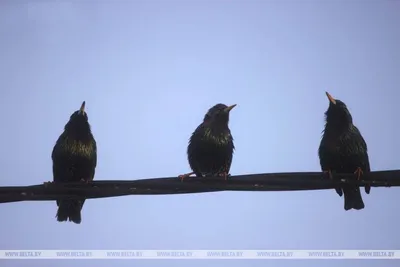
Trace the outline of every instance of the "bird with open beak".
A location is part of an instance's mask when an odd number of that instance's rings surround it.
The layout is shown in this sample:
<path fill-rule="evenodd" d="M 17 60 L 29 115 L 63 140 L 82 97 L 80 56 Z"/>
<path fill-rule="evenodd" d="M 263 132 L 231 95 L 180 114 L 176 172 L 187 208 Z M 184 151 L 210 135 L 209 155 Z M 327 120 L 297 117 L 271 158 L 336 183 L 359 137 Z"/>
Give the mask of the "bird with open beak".
<path fill-rule="evenodd" d="M 231 132 L 228 126 L 230 112 L 236 105 L 227 106 L 223 104 L 217 104 L 209 109 L 202 122 L 191 135 L 187 149 L 187 153 L 189 164 L 193 172 L 185 174 L 179 176 L 181 180 L 193 174 L 197 177 L 218 176 L 222 177 L 226 180 L 229 175 L 234 149 L 235 149 Z"/>
<path fill-rule="evenodd" d="M 352 117 L 345 103 L 332 97 L 328 92 L 326 92 L 329 102 L 329 107 L 325 114 L 325 127 L 318 151 L 319 155 L 321 169 L 328 174 L 332 179 L 332 172 L 341 173 L 352 173 L 356 174 L 355 179 L 359 180 L 362 174 L 366 172 L 370 172 L 370 166 L 366 143 L 357 127 L 353 123 Z M 340 197 L 344 192 L 344 210 L 354 209 L 359 210 L 364 208 L 364 204 L 359 187 L 355 186 L 346 185 L 335 189 Z M 370 186 L 365 186 L 366 193 L 369 194 L 370 190 Z"/>
<path fill-rule="evenodd" d="M 64 130 L 57 140 L 52 152 L 53 170 L 53 182 L 57 183 L 80 182 L 88 183 L 93 180 L 97 163 L 97 145 L 92 133 L 87 114 L 85 111 L 85 100 L 79 109 L 73 113 L 64 128 Z M 58 211 L 56 216 L 58 221 L 71 221 L 77 224 L 81 223 L 81 212 L 85 199 L 70 200 L 68 199 L 57 200 Z"/>

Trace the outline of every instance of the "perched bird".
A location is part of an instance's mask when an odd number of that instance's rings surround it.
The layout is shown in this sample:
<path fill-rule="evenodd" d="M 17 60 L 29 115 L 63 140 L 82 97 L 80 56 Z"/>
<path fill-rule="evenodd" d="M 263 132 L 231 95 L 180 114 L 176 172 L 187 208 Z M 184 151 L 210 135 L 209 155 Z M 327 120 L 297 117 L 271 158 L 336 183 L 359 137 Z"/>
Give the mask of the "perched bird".
<path fill-rule="evenodd" d="M 228 126 L 230 112 L 236 105 L 227 106 L 223 104 L 218 104 L 209 109 L 202 122 L 193 133 L 188 143 L 187 153 L 189 164 L 193 172 L 185 174 L 179 176 L 181 180 L 193 174 L 197 177 L 214 176 L 221 176 L 226 180 L 229 175 L 234 149 L 235 149 L 231 132 Z"/>
<path fill-rule="evenodd" d="M 96 142 L 91 132 L 90 125 L 88 121 L 88 117 L 85 111 L 85 100 L 79 110 L 74 112 L 65 126 L 64 131 L 58 139 L 52 151 L 53 171 L 53 181 L 56 183 L 77 182 L 81 181 L 87 183 L 93 180 L 97 163 L 97 149 Z M 81 224 L 81 212 L 85 199 L 77 200 L 57 200 L 58 211 L 56 216 L 58 221 L 60 222 L 69 220 L 77 224 Z"/>
<path fill-rule="evenodd" d="M 342 101 L 335 99 L 326 91 L 329 102 L 329 107 L 325 114 L 326 123 L 325 127 L 319 148 L 319 156 L 321 168 L 324 172 L 328 172 L 332 179 L 332 172 L 341 173 L 355 173 L 358 180 L 364 172 L 370 172 L 370 166 L 366 143 L 357 127 L 353 123 L 352 117 L 346 105 Z M 354 209 L 359 210 L 364 208 L 364 205 L 359 187 L 346 185 L 335 189 L 340 197 L 344 192 L 344 210 Z M 368 195 L 370 191 L 370 186 L 366 186 L 365 190 Z"/>

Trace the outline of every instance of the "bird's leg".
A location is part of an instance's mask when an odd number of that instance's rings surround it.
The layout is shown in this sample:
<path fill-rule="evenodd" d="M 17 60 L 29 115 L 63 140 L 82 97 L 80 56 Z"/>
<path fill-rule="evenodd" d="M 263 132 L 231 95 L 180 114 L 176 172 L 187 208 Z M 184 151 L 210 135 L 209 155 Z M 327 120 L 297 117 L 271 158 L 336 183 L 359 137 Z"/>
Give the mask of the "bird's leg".
<path fill-rule="evenodd" d="M 87 180 L 83 178 L 82 179 L 81 177 L 80 182 L 87 184 L 91 182 L 90 181 L 88 178 Z"/>
<path fill-rule="evenodd" d="M 358 175 L 357 176 L 357 180 L 361 180 L 360 179 L 363 174 L 363 172 L 361 168 L 359 167 L 355 170 L 354 174 Z"/>
<path fill-rule="evenodd" d="M 193 173 L 194 175 L 194 172 L 190 172 L 190 173 L 183 174 L 178 176 L 180 179 L 182 183 L 184 179 L 190 177 Z"/>
<path fill-rule="evenodd" d="M 46 187 L 54 182 L 50 181 L 46 181 L 48 182 L 44 182 L 43 185 Z"/>
<path fill-rule="evenodd" d="M 332 173 L 330 169 L 326 170 L 324 170 L 323 173 L 328 173 L 329 178 L 332 179 L 333 179 L 333 177 Z"/>
<path fill-rule="evenodd" d="M 223 177 L 224 177 L 224 180 L 227 181 L 227 179 L 230 175 L 226 172 L 225 171 L 218 173 L 218 176 Z"/>

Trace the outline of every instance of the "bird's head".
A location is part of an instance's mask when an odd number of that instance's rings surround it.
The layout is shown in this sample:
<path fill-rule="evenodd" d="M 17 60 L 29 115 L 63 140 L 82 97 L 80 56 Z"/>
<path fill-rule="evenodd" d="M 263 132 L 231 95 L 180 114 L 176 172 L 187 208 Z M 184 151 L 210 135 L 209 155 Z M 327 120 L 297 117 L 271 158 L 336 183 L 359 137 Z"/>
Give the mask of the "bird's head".
<path fill-rule="evenodd" d="M 85 111 L 85 101 L 83 101 L 79 110 L 76 111 L 70 116 L 70 120 L 78 121 L 78 120 L 80 121 L 85 120 L 83 121 L 88 121 L 88 117 L 86 112 Z"/>
<path fill-rule="evenodd" d="M 84 130 L 85 129 L 89 126 L 87 113 L 85 111 L 85 101 L 83 101 L 79 110 L 75 111 L 70 117 L 69 121 L 68 122 L 65 126 L 65 130 L 71 130 L 75 131 L 80 129 Z"/>
<path fill-rule="evenodd" d="M 326 121 L 327 123 L 331 123 L 337 125 L 347 125 L 352 123 L 352 117 L 345 103 L 340 100 L 336 99 L 335 99 L 327 92 L 326 92 L 329 102 L 329 107 L 327 111 L 325 113 Z"/>
<path fill-rule="evenodd" d="M 208 110 L 208 111 L 204 117 L 203 122 L 208 123 L 228 124 L 229 120 L 229 114 L 232 109 L 236 106 L 236 104 L 229 106 L 227 106 L 223 104 L 216 104 Z"/>

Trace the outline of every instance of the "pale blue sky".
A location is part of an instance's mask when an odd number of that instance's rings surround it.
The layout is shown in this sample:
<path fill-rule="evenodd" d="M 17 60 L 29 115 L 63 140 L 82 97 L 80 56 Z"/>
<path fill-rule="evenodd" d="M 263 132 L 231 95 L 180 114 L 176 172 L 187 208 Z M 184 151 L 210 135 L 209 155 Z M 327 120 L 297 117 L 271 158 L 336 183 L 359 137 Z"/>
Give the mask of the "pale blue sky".
<path fill-rule="evenodd" d="M 0 177 L 2 185 L 31 185 L 52 179 L 50 154 L 56 140 L 72 112 L 85 100 L 90 123 L 98 145 L 98 163 L 95 180 L 132 179 L 175 176 L 189 171 L 186 155 L 187 140 L 209 107 L 219 102 L 238 105 L 231 113 L 230 127 L 235 139 L 236 150 L 231 170 L 232 174 L 271 172 L 320 171 L 317 151 L 324 122 L 323 114 L 328 106 L 325 90 L 346 103 L 368 144 L 372 170 L 399 169 L 399 141 L 398 106 L 400 75 L 400 1 L 355 1 L 160 1 L 154 1 L 99 1 L 95 2 L 5 1 L 0 2 L 0 110 L 2 125 L 0 140 L 2 147 Z M 166 196 L 131 196 L 87 201 L 82 212 L 82 224 L 58 223 L 55 218 L 56 202 L 25 202 L 1 204 L 0 249 L 400 249 L 400 237 L 397 228 L 400 222 L 397 210 L 400 199 L 399 188 L 372 188 L 370 196 L 363 195 L 366 208 L 361 211 L 343 211 L 343 200 L 332 190 L 297 192 L 230 192 Z M 316 266 L 396 266 L 394 261 L 214 261 L 58 261 L 46 260 L 31 261 L 2 261 L 1 266 L 81 267 L 86 266 L 194 266 Z"/>

